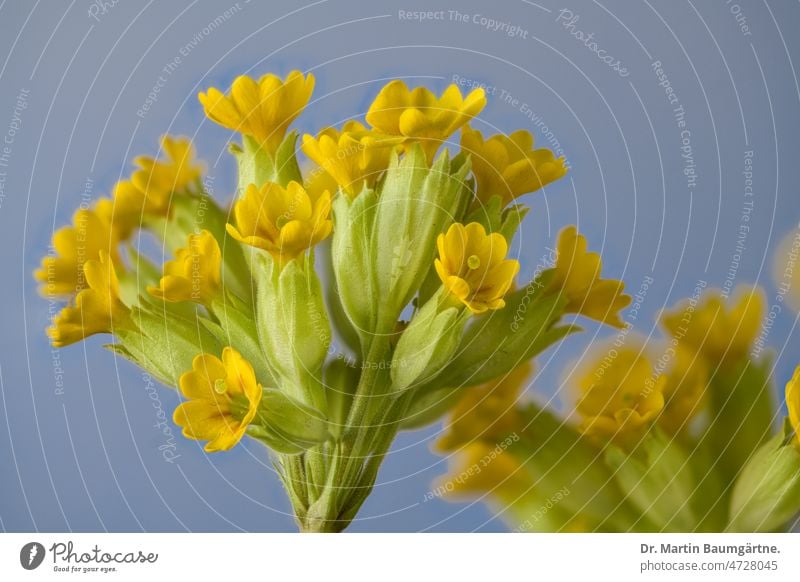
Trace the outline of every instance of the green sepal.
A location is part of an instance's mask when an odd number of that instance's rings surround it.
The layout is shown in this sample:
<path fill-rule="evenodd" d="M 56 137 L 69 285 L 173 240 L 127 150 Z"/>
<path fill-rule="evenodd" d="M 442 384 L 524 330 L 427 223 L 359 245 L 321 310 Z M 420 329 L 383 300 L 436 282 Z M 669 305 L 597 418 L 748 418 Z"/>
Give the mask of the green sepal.
<path fill-rule="evenodd" d="M 463 393 L 463 388 L 459 386 L 451 387 L 425 386 L 415 390 L 411 404 L 400 426 L 402 430 L 415 430 L 429 425 L 439 420 L 458 403 Z"/>
<path fill-rule="evenodd" d="M 453 386 L 470 386 L 484 383 L 509 372 L 548 347 L 580 329 L 573 325 L 556 325 L 564 311 L 565 299 L 554 295 L 541 297 L 540 291 L 531 292 L 532 287 L 528 286 L 506 296 L 506 306 L 487 315 L 475 318 L 464 334 L 455 356 L 436 379 L 437 384 Z"/>
<path fill-rule="evenodd" d="M 324 372 L 324 381 L 327 398 L 330 429 L 336 439 L 340 438 L 344 431 L 360 376 L 360 370 L 355 363 L 351 364 L 343 359 L 335 359 L 326 364 Z"/>
<path fill-rule="evenodd" d="M 231 153 L 236 157 L 238 166 L 238 196 L 243 195 L 248 185 L 253 184 L 260 188 L 266 182 L 276 183 L 285 188 L 291 180 L 303 184 L 302 177 L 295 153 L 298 131 L 291 131 L 286 135 L 273 156 L 266 150 L 251 136 L 243 135 L 242 146 L 232 143 L 229 147 Z"/>
<path fill-rule="evenodd" d="M 395 321 L 417 292 L 434 260 L 438 235 L 445 231 L 471 194 L 465 186 L 465 178 L 470 169 L 468 157 L 461 157 L 451 162 L 446 149 L 429 168 L 421 147 L 417 143 L 401 160 L 394 154 L 380 191 L 373 232 L 370 240 L 371 263 L 380 302 L 371 306 L 378 312 L 378 323 Z"/>
<path fill-rule="evenodd" d="M 432 381 L 452 357 L 460 343 L 464 328 L 470 316 L 469 310 L 453 306 L 442 306 L 441 302 L 445 292 L 441 291 L 431 298 L 416 314 L 402 334 L 395 349 L 391 367 L 392 391 L 399 392 L 407 389 L 415 383 L 419 384 Z"/>
<path fill-rule="evenodd" d="M 358 196 L 351 200 L 348 196 L 338 195 L 332 203 L 334 227 L 331 250 L 331 259 L 340 301 L 343 309 L 360 338 L 362 349 L 372 338 L 372 332 L 377 324 L 376 306 L 381 300 L 370 264 L 370 246 L 378 200 L 376 191 L 364 189 Z"/>
<path fill-rule="evenodd" d="M 614 473 L 614 477 L 629 501 L 641 511 L 656 526 L 657 531 L 690 532 L 697 531 L 701 514 L 695 513 L 695 508 L 702 511 L 698 504 L 709 501 L 695 498 L 696 484 L 689 458 L 676 439 L 667 437 L 657 427 L 653 427 L 631 453 L 611 444 L 605 450 L 605 460 Z"/>
<path fill-rule="evenodd" d="M 115 352 L 132 360 L 167 386 L 176 387 L 180 376 L 185 372 L 192 369 L 192 359 L 202 353 L 221 354 L 221 345 L 213 335 L 195 320 L 177 316 L 169 311 L 156 311 L 148 307 L 137 307 L 131 310 L 131 318 L 137 329 L 114 331 L 120 343 L 112 348 Z"/>
<path fill-rule="evenodd" d="M 213 311 L 218 323 L 207 318 L 201 318 L 200 322 L 215 336 L 222 346 L 232 346 L 253 366 L 257 379 L 262 386 L 275 386 L 276 382 L 261 348 L 254 314 L 251 307 L 239 299 L 229 294 L 225 299 L 213 304 Z"/>
<path fill-rule="evenodd" d="M 328 421 L 321 411 L 308 406 L 276 389 L 264 388 L 261 405 L 259 409 L 258 416 L 263 425 L 270 428 L 279 434 L 285 435 L 290 441 L 306 448 L 325 442 L 331 438 Z"/>
<path fill-rule="evenodd" d="M 259 340 L 273 375 L 282 389 L 295 398 L 324 412 L 326 408 L 324 391 L 321 380 L 321 368 L 327 356 L 331 341 L 331 331 L 320 282 L 314 269 L 313 252 L 290 260 L 281 268 L 268 253 L 262 253 L 256 257 L 258 286 L 256 315 Z"/>
<path fill-rule="evenodd" d="M 782 432 L 757 449 L 743 469 L 734 486 L 730 508 L 730 521 L 725 531 L 744 532 L 767 532 L 779 530 L 800 512 L 800 446 L 793 435 L 793 431 L 787 419 Z"/>

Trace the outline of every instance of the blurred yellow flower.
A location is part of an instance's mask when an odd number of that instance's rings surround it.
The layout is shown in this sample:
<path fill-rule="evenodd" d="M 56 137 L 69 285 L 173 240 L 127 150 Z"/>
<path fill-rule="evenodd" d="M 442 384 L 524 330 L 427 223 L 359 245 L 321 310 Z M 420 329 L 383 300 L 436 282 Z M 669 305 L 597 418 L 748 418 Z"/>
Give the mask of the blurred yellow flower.
<path fill-rule="evenodd" d="M 192 362 L 192 370 L 185 373 L 179 379 L 180 390 L 188 400 L 177 407 L 173 416 L 174 422 L 183 428 L 183 435 L 189 439 L 210 441 L 204 447 L 206 452 L 229 450 L 239 442 L 256 414 L 262 397 L 262 388 L 257 382 L 253 368 L 235 349 L 226 346 L 222 353 L 222 359 L 206 354 L 197 355 Z"/>
<path fill-rule="evenodd" d="M 428 162 L 432 161 L 437 150 L 444 141 L 479 113 L 486 104 L 484 88 L 477 88 L 464 97 L 458 87 L 452 83 L 439 98 L 425 87 L 417 87 L 411 92 L 402 80 L 394 80 L 383 87 L 367 112 L 366 120 L 372 127 L 385 134 L 405 138 L 406 148 L 415 143 L 420 143 L 426 155 Z"/>
<path fill-rule="evenodd" d="M 448 452 L 456 450 L 471 442 L 481 439 L 491 441 L 503 438 L 521 429 L 521 416 L 516 405 L 534 366 L 528 361 L 506 375 L 486 384 L 466 389 L 464 394 L 452 410 L 442 435 L 436 444 L 436 449 L 441 452 Z"/>
<path fill-rule="evenodd" d="M 576 409 L 583 418 L 579 428 L 586 434 L 598 437 L 602 440 L 626 444 L 633 443 L 664 408 L 664 375 L 655 378 L 650 360 L 638 348 L 624 347 L 616 350 L 616 357 L 609 363 L 601 359 L 593 361 L 578 371 L 577 385 L 579 393 Z"/>
<path fill-rule="evenodd" d="M 764 311 L 764 300 L 761 291 L 741 288 L 737 290 L 738 300 L 727 299 L 721 295 L 719 291 L 710 290 L 698 301 L 693 299 L 684 301 L 662 315 L 661 321 L 666 330 L 685 347 L 702 355 L 715 366 L 724 361 L 735 361 L 746 356 L 759 332 Z"/>
<path fill-rule="evenodd" d="M 238 76 L 232 84 L 230 95 L 226 96 L 215 88 L 210 88 L 207 93 L 199 93 L 199 99 L 208 117 L 222 126 L 252 137 L 271 153 L 275 152 L 283 139 L 289 126 L 307 105 L 313 90 L 315 81 L 314 76 L 310 73 L 304 78 L 301 72 L 296 70 L 289 73 L 285 81 L 273 74 L 267 74 L 256 80 L 247 76 Z"/>
<path fill-rule="evenodd" d="M 790 423 L 795 432 L 795 436 L 794 441 L 796 446 L 800 447 L 800 365 L 795 369 L 792 379 L 786 384 L 785 391 L 785 397 L 789 415 Z"/>
<path fill-rule="evenodd" d="M 61 347 L 75 343 L 89 336 L 100 333 L 113 333 L 114 328 L 125 326 L 128 321 L 129 312 L 120 299 L 119 284 L 113 263 L 106 252 L 100 251 L 98 260 L 89 260 L 84 263 L 84 269 L 87 288 L 80 291 L 72 304 L 64 308 L 54 317 L 52 326 L 48 328 L 47 333 L 55 347 Z"/>
<path fill-rule="evenodd" d="M 110 255 L 115 263 L 119 261 L 116 241 L 112 235 L 111 226 L 104 211 L 99 213 L 96 209 L 79 209 L 73 216 L 72 226 L 62 227 L 53 234 L 52 245 L 55 254 L 42 259 L 41 266 L 34 274 L 35 279 L 41 283 L 40 292 L 47 296 L 69 296 L 80 291 L 86 287 L 86 280 L 84 274 L 84 266 L 87 261 L 99 259 L 101 250 Z"/>
<path fill-rule="evenodd" d="M 504 206 L 523 194 L 533 192 L 566 175 L 567 171 L 563 158 L 556 159 L 552 151 L 545 148 L 533 149 L 533 137 L 529 132 L 522 130 L 517 131 L 508 136 L 501 134 L 494 135 L 485 140 L 480 131 L 464 126 L 461 138 L 461 149 L 470 155 L 473 173 L 477 183 L 477 198 L 483 203 L 488 203 L 492 196 L 500 196 Z"/>
<path fill-rule="evenodd" d="M 372 132 L 357 121 L 347 121 L 341 131 L 334 128 L 327 128 L 321 131 L 316 138 L 307 134 L 303 136 L 302 151 L 322 169 L 335 179 L 336 183 L 351 197 L 355 197 L 365 186 L 372 189 L 383 171 L 387 169 L 391 155 L 398 143 L 398 139 Z"/>
<path fill-rule="evenodd" d="M 146 202 L 144 208 L 145 213 L 164 215 L 168 214 L 172 194 L 177 193 L 183 193 L 200 179 L 203 167 L 195 161 L 193 147 L 189 139 L 164 136 L 161 141 L 161 147 L 166 155 L 166 159 L 160 160 L 144 156 L 138 156 L 133 163 L 140 168 L 132 173 L 131 180 L 132 184 L 146 196 Z M 135 199 L 135 192 L 125 192 L 129 195 Z"/>
<path fill-rule="evenodd" d="M 277 184 L 268 182 L 259 188 L 252 184 L 248 186 L 244 196 L 237 201 L 234 207 L 236 226 L 228 223 L 227 230 L 238 241 L 267 251 L 282 265 L 327 237 L 332 229 L 332 222 L 329 217 L 331 205 L 331 195 L 327 190 L 320 195 L 309 194 L 298 182 L 290 182 L 285 189 Z"/>
<path fill-rule="evenodd" d="M 176 251 L 174 259 L 164 264 L 164 275 L 160 280 L 158 287 L 148 287 L 148 292 L 155 296 L 171 302 L 190 301 L 209 306 L 221 291 L 221 252 L 217 240 L 208 230 L 188 236 L 187 246 Z"/>
<path fill-rule="evenodd" d="M 706 389 L 709 380 L 706 362 L 693 351 L 678 346 L 671 360 L 671 365 L 669 370 L 665 372 L 662 386 L 665 403 L 664 408 L 658 419 L 659 424 L 671 433 L 675 434 L 688 429 L 692 418 L 698 414 L 702 408 Z"/>
<path fill-rule="evenodd" d="M 504 296 L 511 286 L 519 268 L 519 261 L 506 258 L 508 247 L 505 237 L 498 233 L 487 234 L 483 226 L 478 223 L 463 224 L 453 223 L 447 232 L 439 235 L 437 239 L 439 258 L 435 260 L 435 268 L 447 291 L 469 308 L 472 312 L 477 314 L 505 307 Z"/>
<path fill-rule="evenodd" d="M 586 239 L 578 233 L 575 226 L 569 226 L 561 231 L 558 238 L 556 263 L 549 286 L 550 291 L 564 294 L 567 300 L 566 310 L 570 313 L 578 313 L 585 316 L 616 327 L 625 327 L 618 313 L 630 303 L 631 297 L 624 294 L 624 284 L 621 280 L 601 279 L 602 262 L 599 254 L 587 251 L 588 245 Z"/>

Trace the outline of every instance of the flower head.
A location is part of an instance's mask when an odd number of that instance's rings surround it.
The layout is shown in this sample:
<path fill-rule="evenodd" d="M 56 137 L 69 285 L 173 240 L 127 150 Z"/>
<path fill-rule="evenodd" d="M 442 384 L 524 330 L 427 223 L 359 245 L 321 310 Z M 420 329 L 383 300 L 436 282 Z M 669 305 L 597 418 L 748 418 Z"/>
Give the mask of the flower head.
<path fill-rule="evenodd" d="M 580 427 L 583 432 L 606 440 L 627 443 L 639 436 L 646 426 L 654 420 L 664 407 L 663 376 L 655 377 L 649 359 L 636 348 L 625 347 L 617 350 L 617 355 L 608 366 L 603 360 L 592 362 L 579 372 L 578 386 L 579 396 L 576 408 L 583 418 Z"/>
<path fill-rule="evenodd" d="M 174 138 L 170 136 L 163 136 L 161 143 L 161 147 L 166 154 L 166 159 L 160 160 L 144 156 L 138 156 L 133 163 L 140 168 L 133 172 L 131 179 L 132 185 L 147 197 L 143 207 L 144 212 L 152 214 L 166 215 L 169 210 L 170 200 L 173 193 L 183 193 L 198 180 L 202 172 L 202 166 L 195 161 L 193 148 L 190 140 L 185 138 Z M 137 195 L 133 190 L 124 193 L 135 200 Z"/>
<path fill-rule="evenodd" d="M 617 327 L 624 327 L 618 313 L 630 303 L 630 297 L 624 294 L 624 282 L 616 280 L 601 279 L 602 262 L 598 254 L 587 251 L 588 245 L 586 239 L 578 233 L 574 226 L 570 226 L 561 231 L 558 238 L 556 263 L 549 286 L 550 290 L 563 294 L 567 300 L 566 311 L 572 313 L 577 313 Z"/>
<path fill-rule="evenodd" d="M 398 143 L 398 139 L 383 135 L 370 131 L 357 121 L 348 121 L 340 131 L 333 128 L 327 128 L 320 132 L 316 138 L 308 134 L 304 135 L 302 149 L 304 153 L 333 178 L 336 182 L 349 196 L 354 197 L 366 186 L 372 188 L 382 173 L 388 166 L 391 155 Z"/>
<path fill-rule="evenodd" d="M 48 296 L 70 296 L 86 288 L 86 281 L 84 267 L 87 261 L 98 259 L 102 250 L 110 255 L 114 261 L 119 261 L 117 242 L 112 235 L 112 228 L 104 206 L 101 213 L 96 209 L 79 209 L 73 216 L 72 226 L 62 227 L 53 234 L 52 244 L 55 254 L 44 258 L 39 269 L 34 274 L 35 278 L 42 283 L 41 292 Z"/>
<path fill-rule="evenodd" d="M 189 235 L 186 247 L 176 251 L 174 259 L 164 264 L 164 275 L 160 280 L 159 287 L 148 287 L 148 292 L 155 296 L 171 302 L 190 301 L 209 306 L 221 289 L 221 253 L 219 245 L 214 236 L 206 229 L 200 233 Z"/>
<path fill-rule="evenodd" d="M 699 302 L 693 299 L 681 303 L 663 314 L 661 321 L 666 330 L 685 347 L 704 356 L 710 362 L 734 361 L 746 356 L 759 332 L 764 311 L 764 298 L 758 290 L 739 290 L 737 300 L 727 299 L 718 292 L 709 290 Z"/>
<path fill-rule="evenodd" d="M 208 117 L 222 126 L 252 137 L 271 153 L 275 152 L 283 139 L 289 126 L 307 105 L 314 87 L 314 77 L 310 73 L 304 78 L 301 72 L 294 70 L 283 80 L 273 74 L 267 74 L 256 80 L 247 76 L 238 76 L 233 83 L 228 97 L 215 88 L 210 88 L 207 93 L 199 93 L 199 99 Z"/>
<path fill-rule="evenodd" d="M 75 298 L 74 303 L 62 309 L 54 318 L 52 326 L 48 328 L 47 333 L 55 347 L 61 347 L 75 343 L 89 336 L 100 333 L 112 333 L 115 326 L 120 327 L 126 324 L 128 317 L 128 310 L 122 302 L 119 293 L 119 284 L 113 263 L 106 252 L 100 251 L 98 260 L 89 260 L 84 263 L 84 270 L 87 288 L 80 291 Z"/>
<path fill-rule="evenodd" d="M 474 441 L 454 452 L 450 458 L 448 474 L 438 480 L 436 490 L 444 491 L 447 497 L 459 498 L 488 493 L 504 502 L 511 503 L 531 489 L 533 481 L 520 462 L 506 449 L 497 454 L 497 444 L 481 441 Z"/>
<path fill-rule="evenodd" d="M 484 140 L 480 131 L 471 129 L 467 126 L 462 130 L 461 145 L 462 149 L 470 154 L 473 173 L 477 183 L 477 198 L 485 204 L 494 196 L 500 196 L 505 206 L 521 195 L 538 190 L 548 184 L 564 176 L 568 172 L 563 158 L 556 158 L 551 150 L 545 148 L 533 149 L 533 137 L 529 132 L 522 130 L 516 131 L 509 136 L 498 134 Z"/>
<path fill-rule="evenodd" d="M 800 448 L 800 365 L 795 370 L 793 376 L 786 385 L 785 390 L 785 395 L 789 416 L 790 423 L 795 432 L 794 442 Z"/>
<path fill-rule="evenodd" d="M 244 196 L 235 203 L 234 210 L 236 225 L 228 224 L 227 231 L 238 241 L 267 251 L 282 265 L 329 236 L 332 229 L 332 222 L 329 217 L 331 202 L 330 193 L 326 191 L 319 195 L 309 194 L 298 182 L 290 182 L 285 189 L 278 184 L 267 182 L 260 188 L 250 183 Z"/>
<path fill-rule="evenodd" d="M 440 234 L 437 240 L 439 258 L 435 260 L 435 268 L 447 291 L 476 314 L 491 310 L 499 309 L 505 306 L 504 296 L 510 287 L 519 269 L 519 262 L 512 259 L 506 259 L 508 245 L 504 237 L 498 233 L 487 234 L 483 226 L 478 223 L 471 223 L 465 226 L 459 223 L 453 223 L 445 234 Z"/>
<path fill-rule="evenodd" d="M 669 370 L 665 372 L 662 382 L 662 389 L 665 401 L 664 408 L 658 419 L 659 424 L 673 434 L 688 428 L 693 417 L 699 413 L 702 408 L 707 386 L 709 381 L 707 365 L 703 359 L 697 357 L 696 353 L 678 346 L 672 359 L 672 364 Z"/>
<path fill-rule="evenodd" d="M 486 103 L 485 93 L 482 88 L 475 89 L 464 98 L 458 86 L 451 84 L 439 98 L 425 87 L 417 87 L 411 92 L 402 80 L 394 80 L 384 86 L 370 107 L 365 119 L 372 127 L 385 134 L 404 138 L 407 147 L 414 143 L 420 143 L 430 163 L 441 143 L 467 123 L 483 109 Z"/>
<path fill-rule="evenodd" d="M 520 429 L 522 418 L 516 405 L 529 377 L 533 367 L 530 362 L 526 362 L 507 375 L 486 384 L 467 389 L 450 414 L 446 427 L 446 431 L 436 444 L 437 451 L 446 452 L 454 451 L 474 441 L 481 440 L 490 441 L 503 438 Z"/>
<path fill-rule="evenodd" d="M 252 366 L 233 347 L 223 348 L 222 360 L 209 354 L 202 354 L 195 357 L 192 363 L 192 370 L 185 373 L 179 379 L 180 390 L 188 400 L 177 407 L 173 416 L 174 422 L 183 428 L 183 436 L 196 440 L 208 440 L 204 451 L 211 452 L 229 450 L 239 442 L 256 414 L 262 397 L 262 388 L 258 383 Z"/>

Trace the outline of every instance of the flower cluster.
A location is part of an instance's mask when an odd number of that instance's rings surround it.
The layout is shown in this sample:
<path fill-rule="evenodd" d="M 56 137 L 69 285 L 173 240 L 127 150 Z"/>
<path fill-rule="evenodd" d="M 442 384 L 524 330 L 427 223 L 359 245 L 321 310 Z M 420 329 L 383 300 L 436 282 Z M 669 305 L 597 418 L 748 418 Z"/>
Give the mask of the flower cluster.
<path fill-rule="evenodd" d="M 72 224 L 53 234 L 54 252 L 35 273 L 44 293 L 67 301 L 47 332 L 55 346 L 66 346 L 95 334 L 112 333 L 116 342 L 106 346 L 179 391 L 184 398 L 173 417 L 187 438 L 203 442 L 206 452 L 229 450 L 247 436 L 266 446 L 274 456 L 300 526 L 307 531 L 340 531 L 354 518 L 397 431 L 436 421 L 449 411 L 469 417 L 476 406 L 475 428 L 489 422 L 495 435 L 520 428 L 524 416 L 507 403 L 517 395 L 532 358 L 579 328 L 569 320 L 579 315 L 620 327 L 619 311 L 629 303 L 622 282 L 603 278 L 600 259 L 573 226 L 560 232 L 556 263 L 529 282 L 516 282 L 521 266 L 509 249 L 527 210 L 520 198 L 564 177 L 567 167 L 547 149 L 535 149 L 528 131 L 484 137 L 475 127 L 486 100 L 482 88 L 465 95 L 454 85 L 439 94 L 394 80 L 381 89 L 364 117 L 300 137 L 290 126 L 311 102 L 315 79 L 294 70 L 286 76 L 237 77 L 228 92 L 212 87 L 198 95 L 207 118 L 242 137 L 230 147 L 238 167 L 237 194 L 226 208 L 206 193 L 190 141 L 165 136 L 162 158 L 135 158 L 133 174 L 113 187 L 113 195 L 75 213 Z M 664 395 L 626 404 L 622 413 L 600 402 L 613 387 L 609 384 L 589 389 L 579 408 L 609 435 L 618 424 L 646 425 L 664 404 Z M 160 269 L 138 244 L 144 234 L 159 241 L 166 261 Z M 511 461 L 510 457 L 476 443 L 470 453 Z M 482 385 L 488 383 L 500 392 L 484 403 Z M 502 473 L 484 472 L 488 484 Z M 521 467 L 501 460 L 495 467 Z M 462 434 L 476 441 L 469 427 Z M 445 447 L 458 446 L 454 436 Z"/>
<path fill-rule="evenodd" d="M 663 312 L 660 319 L 665 333 L 664 339 L 646 341 L 626 332 L 610 343 L 592 348 L 582 362 L 570 365 L 563 381 L 572 388 L 575 414 L 563 419 L 520 396 L 530 371 L 522 367 L 509 376 L 463 394 L 452 410 L 438 449 L 453 455 L 452 470 L 445 482 L 465 473 L 464 461 L 514 435 L 520 442 L 506 451 L 503 460 L 460 482 L 451 494 L 479 495 L 503 506 L 505 519 L 518 530 L 563 531 L 770 531 L 783 528 L 800 509 L 800 366 L 784 389 L 789 416 L 782 430 L 775 434 L 775 405 L 770 387 L 770 361 L 751 356 L 765 310 L 761 292 L 743 288 L 730 298 L 715 290 L 699 293 Z"/>

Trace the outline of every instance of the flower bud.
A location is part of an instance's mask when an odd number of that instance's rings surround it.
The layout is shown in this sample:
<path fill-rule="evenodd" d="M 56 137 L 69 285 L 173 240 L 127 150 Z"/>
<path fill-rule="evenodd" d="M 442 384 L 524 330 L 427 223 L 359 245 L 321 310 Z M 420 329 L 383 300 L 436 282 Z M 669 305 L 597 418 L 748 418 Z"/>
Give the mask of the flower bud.
<path fill-rule="evenodd" d="M 291 260 L 282 267 L 268 254 L 263 253 L 255 259 L 256 279 L 258 283 L 256 316 L 260 342 L 272 370 L 282 389 L 300 401 L 324 412 L 326 408 L 324 391 L 321 382 L 321 368 L 326 358 L 331 339 L 331 331 L 320 283 L 313 266 L 313 255 L 305 255 Z"/>
<path fill-rule="evenodd" d="M 391 367 L 392 389 L 396 391 L 403 391 L 416 382 L 422 383 L 433 379 L 449 361 L 459 344 L 465 326 L 471 313 L 467 310 L 452 306 L 441 306 L 443 292 L 435 295 L 420 309 L 400 338 L 394 353 Z"/>

